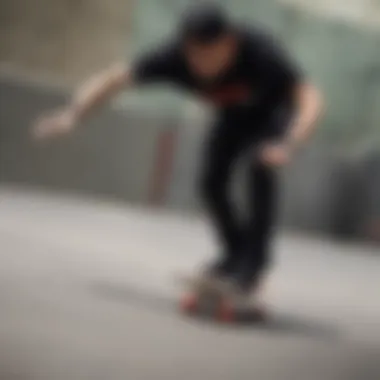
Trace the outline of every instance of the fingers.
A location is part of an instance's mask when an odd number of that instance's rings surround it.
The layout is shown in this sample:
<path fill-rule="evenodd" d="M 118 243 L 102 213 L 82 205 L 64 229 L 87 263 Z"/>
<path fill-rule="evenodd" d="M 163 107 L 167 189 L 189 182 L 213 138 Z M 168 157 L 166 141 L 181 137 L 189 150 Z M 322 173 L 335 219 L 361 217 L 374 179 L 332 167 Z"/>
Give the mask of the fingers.
<path fill-rule="evenodd" d="M 45 138 L 49 135 L 49 131 L 51 133 L 52 124 L 52 120 L 49 120 L 51 119 L 44 117 L 46 118 L 41 118 L 37 120 L 32 129 L 32 136 L 37 140 L 41 140 Z"/>
<path fill-rule="evenodd" d="M 33 138 L 37 140 L 42 140 L 53 137 L 61 135 L 67 133 L 71 131 L 73 127 L 73 120 L 64 113 L 56 113 L 56 114 L 40 117 L 42 118 L 37 119 L 36 123 L 33 125 L 31 133 Z"/>
<path fill-rule="evenodd" d="M 280 167 L 285 165 L 289 163 L 290 159 L 290 155 L 288 151 L 288 150 L 281 146 L 266 146 L 261 150 L 260 159 L 265 165 L 276 167 Z"/>

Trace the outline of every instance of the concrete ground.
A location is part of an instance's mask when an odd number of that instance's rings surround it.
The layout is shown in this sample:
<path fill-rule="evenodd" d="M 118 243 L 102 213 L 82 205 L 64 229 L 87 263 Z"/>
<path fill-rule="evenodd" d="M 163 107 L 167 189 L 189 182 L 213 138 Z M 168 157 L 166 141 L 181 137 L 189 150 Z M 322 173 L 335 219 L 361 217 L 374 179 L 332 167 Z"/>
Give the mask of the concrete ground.
<path fill-rule="evenodd" d="M 278 238 L 276 267 L 267 290 L 267 301 L 273 312 L 273 322 L 261 327 L 224 327 L 183 318 L 175 310 L 175 300 L 180 290 L 176 285 L 176 274 L 189 272 L 208 258 L 214 249 L 207 226 L 203 222 L 185 215 L 181 216 L 119 205 L 3 188 L 0 195 L 0 380 L 172 380 L 281 380 L 380 379 L 380 255 L 375 255 L 376 249 L 340 245 L 327 241 L 287 235 Z"/>

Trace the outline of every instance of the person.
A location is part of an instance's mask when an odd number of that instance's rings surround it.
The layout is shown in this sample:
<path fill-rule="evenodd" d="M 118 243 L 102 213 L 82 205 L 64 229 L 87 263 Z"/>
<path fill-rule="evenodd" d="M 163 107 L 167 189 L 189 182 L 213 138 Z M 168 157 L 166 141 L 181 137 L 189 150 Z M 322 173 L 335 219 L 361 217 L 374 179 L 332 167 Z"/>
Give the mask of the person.
<path fill-rule="evenodd" d="M 270 249 L 275 221 L 278 191 L 277 176 L 278 168 L 288 164 L 299 148 L 305 144 L 314 131 L 322 111 L 322 97 L 319 91 L 296 66 L 278 41 L 264 31 L 232 21 L 224 9 L 212 3 L 199 3 L 187 9 L 182 15 L 176 33 L 159 47 L 143 54 L 129 66 L 124 63 L 119 63 L 96 75 L 79 88 L 67 106 L 39 119 L 34 129 L 37 138 L 43 138 L 71 131 L 96 108 L 104 104 L 123 89 L 155 83 L 173 84 L 188 91 L 213 105 L 217 111 L 214 124 L 205 143 L 203 162 L 200 172 L 200 192 L 223 248 L 218 260 L 201 275 L 205 278 L 222 279 L 233 285 L 236 293 L 243 297 L 258 289 L 268 269 L 270 260 Z M 251 155 L 247 176 L 248 180 L 247 198 L 248 217 L 242 220 L 235 209 L 229 193 L 231 176 L 239 158 Z"/>

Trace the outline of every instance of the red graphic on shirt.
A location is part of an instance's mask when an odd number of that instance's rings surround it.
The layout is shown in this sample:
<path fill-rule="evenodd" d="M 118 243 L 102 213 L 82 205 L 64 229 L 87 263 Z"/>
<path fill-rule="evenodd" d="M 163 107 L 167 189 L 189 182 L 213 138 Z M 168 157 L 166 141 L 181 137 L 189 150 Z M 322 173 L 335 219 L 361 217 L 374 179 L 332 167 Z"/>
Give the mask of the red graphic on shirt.
<path fill-rule="evenodd" d="M 207 100 L 219 106 L 225 106 L 237 104 L 247 101 L 251 95 L 251 91 L 249 87 L 245 85 L 239 84 L 235 84 L 231 85 L 227 85 L 205 93 L 204 95 Z"/>

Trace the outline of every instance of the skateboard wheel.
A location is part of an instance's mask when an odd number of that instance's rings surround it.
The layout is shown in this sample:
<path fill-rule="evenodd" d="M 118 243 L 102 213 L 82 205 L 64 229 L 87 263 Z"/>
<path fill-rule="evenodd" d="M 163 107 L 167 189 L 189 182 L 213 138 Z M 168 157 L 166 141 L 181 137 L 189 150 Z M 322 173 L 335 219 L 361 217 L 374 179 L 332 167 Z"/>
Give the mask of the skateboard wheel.
<path fill-rule="evenodd" d="M 186 313 L 194 313 L 197 311 L 198 307 L 198 298 L 194 295 L 191 294 L 184 297 L 183 298 L 181 301 L 180 306 L 181 310 L 185 312 Z"/>

